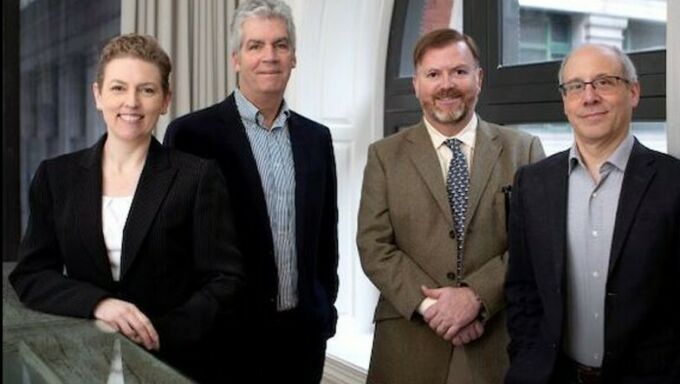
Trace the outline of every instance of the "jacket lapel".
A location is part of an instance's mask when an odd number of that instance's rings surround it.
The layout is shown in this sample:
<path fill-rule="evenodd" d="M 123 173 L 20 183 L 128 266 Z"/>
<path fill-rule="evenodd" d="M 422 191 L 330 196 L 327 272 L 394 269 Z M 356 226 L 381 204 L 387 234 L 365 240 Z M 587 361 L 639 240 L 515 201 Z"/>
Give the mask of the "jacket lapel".
<path fill-rule="evenodd" d="M 304 149 L 309 147 L 307 140 L 307 136 L 303 134 L 303 128 L 298 124 L 298 120 L 295 113 L 291 113 L 288 124 L 294 164 L 295 178 L 296 235 L 296 246 L 298 255 L 303 255 L 304 243 L 304 221 L 305 203 L 307 200 L 306 192 L 307 186 L 306 182 L 307 178 L 308 168 L 311 160 L 309 156 L 310 151 Z"/>
<path fill-rule="evenodd" d="M 122 253 L 121 258 L 121 281 L 129 269 L 137 255 L 141 245 L 171 185 L 177 170 L 171 166 L 167 150 L 164 150 L 156 139 L 152 138 L 147 156 L 133 200 L 124 229 Z"/>
<path fill-rule="evenodd" d="M 235 159 L 238 163 L 238 169 L 241 169 L 247 185 L 242 188 L 245 190 L 250 191 L 249 195 L 252 202 L 253 212 L 262 224 L 260 228 L 269 228 L 270 224 L 262 183 L 255 158 L 239 112 L 236 105 L 234 93 L 232 93 L 222 104 L 220 116 L 222 120 L 222 125 L 215 135 L 215 141 L 218 148 L 223 145 L 232 147 L 227 153 L 235 153 Z M 272 241 L 270 231 L 268 231 L 270 244 Z"/>
<path fill-rule="evenodd" d="M 101 139 L 92 147 L 85 152 L 80 162 L 80 169 L 81 175 L 74 198 L 79 199 L 81 203 L 73 205 L 77 208 L 75 214 L 76 225 L 82 241 L 97 270 L 111 282 L 113 281 L 102 231 L 102 175 L 101 162 L 103 146 L 107 135 L 103 135 Z"/>
<path fill-rule="evenodd" d="M 609 273 L 611 274 L 621 254 L 640 203 L 648 187 L 656 172 L 654 165 L 654 159 L 649 150 L 641 144 L 636 139 L 625 172 L 618 205 L 613 236 L 609 267 Z"/>
<path fill-rule="evenodd" d="M 566 255 L 567 223 L 568 178 L 568 155 L 569 151 L 564 151 L 553 158 L 547 170 L 542 183 L 540 186 L 543 190 L 541 194 L 546 200 L 547 207 L 545 212 L 548 212 L 549 232 L 551 235 L 550 243 L 553 248 L 552 252 L 554 263 L 554 271 L 557 284 L 561 287 L 565 270 L 564 269 Z"/>
<path fill-rule="evenodd" d="M 436 153 L 426 129 L 425 125 L 421 122 L 412 129 L 406 134 L 406 138 L 412 145 L 408 147 L 408 154 L 413 163 L 426 185 L 449 225 L 453 227 L 453 221 L 450 207 L 447 196 L 446 187 L 442 175 L 442 171 Z"/>
<path fill-rule="evenodd" d="M 468 206 L 466 218 L 466 227 L 469 227 L 471 220 L 475 213 L 479 204 L 482 195 L 489 181 L 490 176 L 500 154 L 502 148 L 500 144 L 495 141 L 498 134 L 497 129 L 491 127 L 479 118 L 478 126 L 476 132 L 475 146 L 470 177 L 470 190 L 468 200 Z"/>

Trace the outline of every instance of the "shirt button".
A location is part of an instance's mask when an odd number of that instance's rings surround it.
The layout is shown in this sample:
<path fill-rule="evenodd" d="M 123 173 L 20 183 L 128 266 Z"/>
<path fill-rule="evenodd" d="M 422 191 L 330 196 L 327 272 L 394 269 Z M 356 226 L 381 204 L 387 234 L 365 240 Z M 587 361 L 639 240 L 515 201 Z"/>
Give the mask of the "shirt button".
<path fill-rule="evenodd" d="M 597 192 L 593 192 L 592 195 L 592 197 L 597 197 L 598 193 Z"/>
<path fill-rule="evenodd" d="M 592 232 L 592 236 L 594 237 L 598 237 L 598 232 L 597 230 L 593 230 Z"/>
<path fill-rule="evenodd" d="M 594 318 L 597 319 L 599 318 L 599 313 L 595 312 L 597 313 L 594 313 Z"/>
<path fill-rule="evenodd" d="M 592 274 L 592 275 L 594 278 L 598 278 L 599 277 L 599 273 L 598 271 L 594 271 Z"/>
<path fill-rule="evenodd" d="M 455 234 L 454 230 L 450 230 L 449 233 L 449 237 L 451 238 L 455 238 Z"/>
<path fill-rule="evenodd" d="M 449 280 L 455 280 L 456 276 L 455 273 L 451 272 L 448 272 L 446 275 Z"/>

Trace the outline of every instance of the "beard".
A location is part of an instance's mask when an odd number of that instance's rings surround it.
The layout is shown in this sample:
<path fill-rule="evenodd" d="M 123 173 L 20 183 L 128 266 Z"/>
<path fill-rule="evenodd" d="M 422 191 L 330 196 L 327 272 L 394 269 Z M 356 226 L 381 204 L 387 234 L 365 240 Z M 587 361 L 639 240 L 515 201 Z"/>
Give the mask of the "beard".
<path fill-rule="evenodd" d="M 464 93 L 455 88 L 449 88 L 439 92 L 429 100 L 423 101 L 422 106 L 426 113 L 438 123 L 443 124 L 456 124 L 461 122 L 469 115 L 470 107 L 469 99 L 467 100 Z M 436 101 L 443 98 L 460 98 L 461 102 L 460 106 L 446 110 L 441 109 L 436 106 Z"/>

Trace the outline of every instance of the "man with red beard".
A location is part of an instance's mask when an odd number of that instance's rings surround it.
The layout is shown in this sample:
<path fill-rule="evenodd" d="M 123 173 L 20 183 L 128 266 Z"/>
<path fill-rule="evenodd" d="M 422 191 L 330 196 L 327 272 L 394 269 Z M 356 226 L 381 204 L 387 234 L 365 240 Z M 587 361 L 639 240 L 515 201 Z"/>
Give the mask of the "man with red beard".
<path fill-rule="evenodd" d="M 397 384 L 500 383 L 507 367 L 503 285 L 507 261 L 506 196 L 517 168 L 545 157 L 539 139 L 524 133 L 485 122 L 476 115 L 475 108 L 481 88 L 482 76 L 476 45 L 470 37 L 449 28 L 424 34 L 415 47 L 413 87 L 423 109 L 423 121 L 370 146 L 365 172 L 359 216 L 357 242 L 364 271 L 381 293 L 375 313 L 375 335 L 367 382 Z"/>

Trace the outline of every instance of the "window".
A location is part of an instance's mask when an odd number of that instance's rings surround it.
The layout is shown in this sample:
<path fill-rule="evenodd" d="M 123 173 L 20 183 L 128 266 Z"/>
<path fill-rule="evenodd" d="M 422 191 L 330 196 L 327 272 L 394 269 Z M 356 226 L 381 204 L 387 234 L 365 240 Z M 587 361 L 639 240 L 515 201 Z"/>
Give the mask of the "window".
<path fill-rule="evenodd" d="M 503 49 L 503 59 L 504 63 L 509 64 L 539 62 L 562 59 L 571 49 L 571 19 L 561 14 L 552 14 L 542 11 L 522 9 L 520 12 L 519 30 L 518 49 Z"/>
<path fill-rule="evenodd" d="M 574 0 L 569 2 L 546 0 L 479 0 L 464 2 L 465 31 L 477 41 L 482 55 L 482 65 L 485 72 L 485 82 L 477 109 L 482 117 L 494 122 L 504 124 L 566 123 L 557 86 L 557 75 L 561 53 L 560 45 L 569 40 L 572 48 L 586 41 L 617 43 L 623 47 L 626 33 L 632 47 L 643 47 L 642 51 L 636 48 L 630 55 L 637 68 L 642 88 L 641 102 L 634 114 L 634 120 L 641 122 L 664 122 L 666 117 L 666 55 L 660 44 L 664 29 L 665 19 L 665 1 L 637 0 L 627 1 L 625 7 L 614 1 L 604 0 Z M 523 34 L 527 38 L 520 38 L 524 22 L 536 23 L 542 19 L 545 52 L 551 52 L 551 57 L 539 62 L 522 63 L 519 59 L 519 48 L 536 41 L 537 32 Z M 656 27 L 641 32 L 633 16 L 646 14 L 654 21 L 646 21 L 647 25 L 656 24 Z M 608 16 L 595 11 L 604 9 L 611 11 Z"/>
<path fill-rule="evenodd" d="M 23 226 L 26 226 L 28 188 L 37 167 L 42 160 L 92 145 L 105 130 L 104 124 L 95 106 L 90 86 L 95 78 L 95 70 L 100 50 L 108 39 L 120 33 L 120 1 L 95 2 L 87 0 L 23 0 L 20 5 L 20 63 L 20 171 L 19 176 Z"/>

